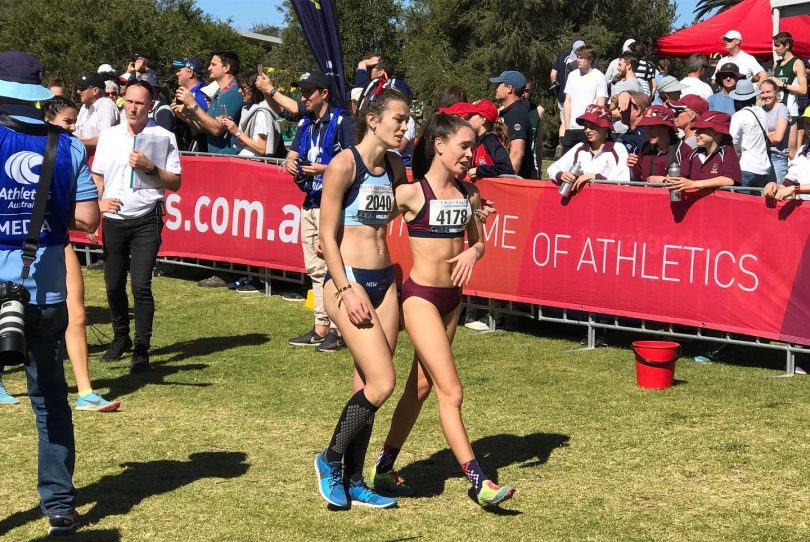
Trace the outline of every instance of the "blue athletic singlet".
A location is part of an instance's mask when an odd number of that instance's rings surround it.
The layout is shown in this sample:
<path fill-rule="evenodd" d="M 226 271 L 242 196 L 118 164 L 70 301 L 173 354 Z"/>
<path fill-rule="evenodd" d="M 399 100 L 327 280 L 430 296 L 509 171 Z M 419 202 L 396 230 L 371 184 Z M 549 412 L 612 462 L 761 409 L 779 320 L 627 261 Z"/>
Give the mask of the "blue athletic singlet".
<path fill-rule="evenodd" d="M 374 175 L 369 171 L 355 147 L 350 147 L 354 156 L 356 173 L 354 182 L 344 196 L 342 218 L 341 222 L 345 226 L 359 226 L 366 225 L 373 226 L 384 225 L 388 223 L 394 203 L 393 182 L 394 176 L 387 154 L 385 158 L 385 171 L 380 175 Z"/>
<path fill-rule="evenodd" d="M 0 125 L 0 250 L 20 250 L 25 240 L 32 212 L 47 138 L 43 136 L 22 134 Z M 45 218 L 40 238 L 40 247 L 64 245 L 69 227 L 70 211 L 72 206 L 75 174 L 72 161 L 70 137 L 66 131 L 59 134 L 57 153 L 49 199 L 46 206 Z"/>

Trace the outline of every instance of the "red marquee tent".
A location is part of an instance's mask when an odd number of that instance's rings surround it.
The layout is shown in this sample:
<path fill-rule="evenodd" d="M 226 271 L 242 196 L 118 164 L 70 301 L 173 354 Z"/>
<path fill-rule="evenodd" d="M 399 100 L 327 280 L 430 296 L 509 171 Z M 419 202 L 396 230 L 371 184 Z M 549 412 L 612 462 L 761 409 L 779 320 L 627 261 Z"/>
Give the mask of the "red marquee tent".
<path fill-rule="evenodd" d="M 741 3 L 710 18 L 677 32 L 660 38 L 656 41 L 655 49 L 662 56 L 686 58 L 694 53 L 703 53 L 708 55 L 714 52 L 720 52 L 725 56 L 725 48 L 721 37 L 730 29 L 738 30 L 743 37 L 742 44 L 743 50 L 757 57 L 766 58 L 772 56 L 772 20 L 770 0 L 743 0 Z M 780 23 L 780 30 L 790 32 L 795 40 L 793 51 L 799 57 L 810 57 L 810 14 L 782 19 Z"/>

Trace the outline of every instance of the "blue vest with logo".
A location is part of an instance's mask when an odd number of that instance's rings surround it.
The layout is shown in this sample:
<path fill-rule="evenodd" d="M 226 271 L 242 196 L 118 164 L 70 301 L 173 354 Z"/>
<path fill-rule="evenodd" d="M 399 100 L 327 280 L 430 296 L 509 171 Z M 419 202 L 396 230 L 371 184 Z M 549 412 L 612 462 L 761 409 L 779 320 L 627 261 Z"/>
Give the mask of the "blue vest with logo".
<path fill-rule="evenodd" d="M 47 137 L 21 133 L 0 125 L 0 250 L 20 250 L 24 244 L 33 208 Z M 70 135 L 66 132 L 61 132 L 59 138 L 51 188 L 40 238 L 40 247 L 64 245 L 67 239 L 74 188 L 74 174 L 71 154 Z"/>

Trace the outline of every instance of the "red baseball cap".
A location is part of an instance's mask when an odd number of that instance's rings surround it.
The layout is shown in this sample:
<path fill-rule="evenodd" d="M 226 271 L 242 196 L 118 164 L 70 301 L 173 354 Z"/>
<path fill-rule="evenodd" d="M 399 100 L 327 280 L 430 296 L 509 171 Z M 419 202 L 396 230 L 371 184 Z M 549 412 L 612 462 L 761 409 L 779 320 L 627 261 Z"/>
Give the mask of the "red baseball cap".
<path fill-rule="evenodd" d="M 470 115 L 475 112 L 473 108 L 473 104 L 465 102 L 458 102 L 448 107 L 440 108 L 439 111 L 446 114 L 459 116 L 466 119 Z"/>
<path fill-rule="evenodd" d="M 668 107 L 664 105 L 654 105 L 647 108 L 642 118 L 638 122 L 637 126 L 648 126 L 659 125 L 674 129 L 675 127 L 674 121 L 675 113 Z"/>
<path fill-rule="evenodd" d="M 473 114 L 477 114 L 489 121 L 493 123 L 497 122 L 499 115 L 497 108 L 493 102 L 486 99 L 482 99 L 470 104 Z"/>
<path fill-rule="evenodd" d="M 597 125 L 608 130 L 613 130 L 613 125 L 610 120 L 608 110 L 606 107 L 599 105 L 593 104 L 587 106 L 585 113 L 577 118 L 577 122 L 580 123 L 587 121 Z"/>
<path fill-rule="evenodd" d="M 707 101 L 699 96 L 692 94 L 685 95 L 687 96 L 682 96 L 680 100 L 668 102 L 669 107 L 678 112 L 684 109 L 689 109 L 700 115 L 708 111 L 709 105 Z"/>
<path fill-rule="evenodd" d="M 729 135 L 731 117 L 727 113 L 715 111 L 705 111 L 693 125 L 693 129 L 711 129 L 722 134 Z"/>

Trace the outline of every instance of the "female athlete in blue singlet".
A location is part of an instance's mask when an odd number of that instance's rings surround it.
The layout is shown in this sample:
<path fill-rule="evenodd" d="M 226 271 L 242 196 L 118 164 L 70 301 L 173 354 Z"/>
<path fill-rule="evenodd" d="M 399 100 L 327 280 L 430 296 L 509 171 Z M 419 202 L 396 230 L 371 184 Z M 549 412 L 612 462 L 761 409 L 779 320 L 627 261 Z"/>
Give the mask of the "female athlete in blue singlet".
<path fill-rule="evenodd" d="M 345 150 L 333 158 L 325 172 L 320 215 L 320 242 L 328 270 L 324 282 L 325 307 L 331 321 L 335 322 L 355 360 L 354 394 L 345 406 L 328 447 L 314 459 L 320 493 L 328 503 L 343 508 L 353 505 L 387 508 L 396 506 L 396 500 L 373 493 L 363 482 L 362 469 L 376 411 L 394 391 L 395 373 L 392 358 L 399 328 L 399 309 L 393 269 L 386 241 L 386 227 L 394 208 L 394 182 L 407 182 L 401 158 L 388 150 L 399 147 L 407 127 L 409 108 L 405 97 L 397 90 L 385 89 L 361 109 L 355 119 L 358 134 L 356 147 Z"/>
<path fill-rule="evenodd" d="M 479 504 L 484 507 L 496 505 L 512 496 L 514 489 L 509 486 L 498 486 L 485 476 L 475 457 L 461 417 L 462 389 L 451 347 L 461 309 L 461 287 L 469 282 L 476 262 L 484 255 L 482 224 L 476 213 L 481 207 L 481 196 L 474 185 L 459 180 L 471 165 L 475 134 L 469 123 L 459 117 L 437 112 L 426 127 L 413 154 L 413 173 L 418 182 L 396 185 L 396 203 L 407 224 L 413 264 L 409 277 L 402 286 L 402 309 L 406 328 L 414 346 L 416 354 L 403 396 L 396 407 L 390 430 L 376 464 L 373 477 L 375 489 L 398 495 L 412 494 L 413 490 L 404 484 L 393 469 L 394 460 L 411 430 L 432 387 L 436 388 L 441 426 L 452 451 L 472 485 Z M 465 246 L 465 233 L 470 247 Z"/>

